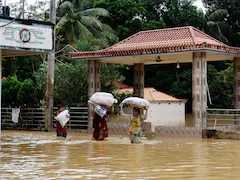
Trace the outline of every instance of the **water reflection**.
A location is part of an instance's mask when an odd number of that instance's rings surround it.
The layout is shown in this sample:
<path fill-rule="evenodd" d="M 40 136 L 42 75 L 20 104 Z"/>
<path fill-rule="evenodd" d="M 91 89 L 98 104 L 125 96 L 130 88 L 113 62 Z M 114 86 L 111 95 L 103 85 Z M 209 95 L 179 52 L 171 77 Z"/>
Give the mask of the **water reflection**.
<path fill-rule="evenodd" d="M 11 178 L 22 179 L 115 179 L 199 179 L 238 179 L 240 173 L 238 170 L 240 167 L 239 159 L 240 155 L 239 148 L 239 141 L 217 140 L 198 139 L 192 138 L 185 139 L 175 138 L 162 138 L 164 137 L 143 140 L 143 144 L 136 144 L 132 145 L 127 137 L 121 136 L 111 136 L 107 141 L 101 142 L 90 141 L 91 136 L 86 134 L 77 134 L 69 133 L 68 139 L 60 139 L 55 137 L 55 133 L 12 131 L 3 131 L 2 136 L 0 158 L 1 158 L 0 171 L 0 179 L 7 179 Z"/>

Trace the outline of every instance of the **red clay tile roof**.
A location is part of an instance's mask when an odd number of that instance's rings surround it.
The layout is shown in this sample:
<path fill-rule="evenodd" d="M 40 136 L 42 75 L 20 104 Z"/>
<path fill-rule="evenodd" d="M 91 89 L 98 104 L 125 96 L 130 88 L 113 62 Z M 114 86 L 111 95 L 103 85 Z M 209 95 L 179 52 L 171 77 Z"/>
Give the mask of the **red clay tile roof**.
<path fill-rule="evenodd" d="M 152 102 L 153 101 L 182 101 L 186 102 L 188 100 L 182 100 L 161 92 L 151 87 L 152 88 L 144 88 L 144 99 L 145 99 Z M 126 93 L 124 94 L 129 94 L 133 93 L 133 88 L 124 88 L 126 89 L 122 89 L 118 91 L 117 90 L 117 94 L 121 94 Z"/>
<path fill-rule="evenodd" d="M 240 48 L 231 47 L 217 40 L 203 32 L 191 26 L 186 26 L 188 27 L 183 27 L 162 29 L 146 31 L 141 31 L 108 48 L 101 50 L 96 51 L 76 52 L 72 52 L 70 53 L 72 57 L 98 57 L 111 56 L 128 55 L 147 54 L 163 52 L 175 51 L 190 50 L 202 48 L 206 48 L 215 49 L 234 52 L 236 53 L 240 53 Z"/>
<path fill-rule="evenodd" d="M 114 80 L 109 80 L 109 82 L 108 80 L 106 84 L 107 86 L 111 83 L 113 83 L 118 89 L 131 88 L 132 88 L 132 87 L 122 83 L 118 82 Z"/>

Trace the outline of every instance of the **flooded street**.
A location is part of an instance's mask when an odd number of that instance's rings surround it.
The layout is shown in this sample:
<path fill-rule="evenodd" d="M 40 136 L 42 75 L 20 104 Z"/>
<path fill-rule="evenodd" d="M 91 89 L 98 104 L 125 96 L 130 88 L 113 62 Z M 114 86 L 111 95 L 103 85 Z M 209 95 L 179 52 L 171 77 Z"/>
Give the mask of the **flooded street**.
<path fill-rule="evenodd" d="M 57 139 L 55 133 L 20 131 L 2 131 L 2 136 L 0 158 L 1 158 L 0 171 L 0 179 L 91 179 L 136 179 L 140 180 L 149 179 L 197 179 L 201 180 L 206 179 L 239 179 L 240 175 L 240 149 L 239 141 L 223 140 L 212 140 L 197 138 L 184 138 L 180 139 L 174 138 L 165 138 L 161 137 L 143 140 L 142 144 L 130 144 L 129 139 L 123 136 L 112 136 L 103 142 L 99 142 L 91 141 L 91 135 L 76 133 L 69 133 L 67 139 Z"/>

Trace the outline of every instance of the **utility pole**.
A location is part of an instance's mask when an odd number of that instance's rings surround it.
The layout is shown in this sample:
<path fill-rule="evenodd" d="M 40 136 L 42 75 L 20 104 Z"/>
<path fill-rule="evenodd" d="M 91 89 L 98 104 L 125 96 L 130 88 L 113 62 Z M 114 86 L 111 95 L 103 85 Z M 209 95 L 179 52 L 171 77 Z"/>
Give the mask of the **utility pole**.
<path fill-rule="evenodd" d="M 22 19 L 24 19 L 24 12 L 25 6 L 24 8 L 25 4 L 25 0 L 22 0 Z"/>
<path fill-rule="evenodd" d="M 2 0 L 0 0 L 0 15 L 2 15 L 6 17 L 6 13 L 7 7 L 6 0 L 4 0 L 4 6 Z"/>
<path fill-rule="evenodd" d="M 7 7 L 6 0 L 4 1 L 5 3 L 4 2 L 5 6 L 4 9 L 5 7 L 4 15 L 6 18 L 7 11 Z"/>
<path fill-rule="evenodd" d="M 1 16 L 3 12 L 2 11 L 2 0 L 0 0 L 0 14 Z"/>
<path fill-rule="evenodd" d="M 53 126 L 53 104 L 54 86 L 54 75 L 55 57 L 55 53 L 54 51 L 48 54 L 48 62 L 47 79 L 46 98 L 46 110 L 45 127 L 48 132 Z M 50 14 L 49 18 L 51 23 L 56 24 L 56 0 L 51 0 L 50 3 Z M 54 26 L 53 39 L 53 48 L 55 51 L 55 28 Z"/>

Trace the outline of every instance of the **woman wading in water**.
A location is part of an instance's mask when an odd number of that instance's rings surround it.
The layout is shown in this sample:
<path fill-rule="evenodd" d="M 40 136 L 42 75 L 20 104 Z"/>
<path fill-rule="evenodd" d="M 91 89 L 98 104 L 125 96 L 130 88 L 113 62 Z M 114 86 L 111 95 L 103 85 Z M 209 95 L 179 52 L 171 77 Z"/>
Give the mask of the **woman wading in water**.
<path fill-rule="evenodd" d="M 98 114 L 93 111 L 92 113 L 93 115 L 93 123 L 94 129 L 93 136 L 92 140 L 104 140 L 105 137 L 108 137 L 108 135 L 107 120 L 110 113 L 111 115 L 114 111 L 114 104 L 112 107 L 112 110 L 107 110 L 106 114 L 102 117 L 98 115 Z M 102 105 L 100 105 L 104 108 L 106 108 L 106 106 Z"/>
<path fill-rule="evenodd" d="M 67 136 L 67 128 L 66 124 L 63 128 L 61 125 L 59 122 L 59 121 L 56 120 L 56 127 L 57 137 L 62 137 L 66 138 Z M 57 112 L 54 114 L 57 116 L 65 109 L 63 105 L 60 105 L 58 108 Z M 70 117 L 69 113 L 67 116 L 66 114 L 66 118 L 69 118 Z"/>
<path fill-rule="evenodd" d="M 140 115 L 140 109 L 134 108 L 133 111 L 133 116 L 128 115 L 123 112 L 123 104 L 120 104 L 120 115 L 124 115 L 125 117 L 129 119 L 130 123 L 131 124 L 128 132 L 128 136 L 130 136 L 131 143 L 139 143 L 141 142 L 142 134 L 142 130 L 141 125 L 142 127 L 142 122 L 147 119 L 147 114 L 148 112 L 146 108 L 146 114 L 144 115 Z"/>

